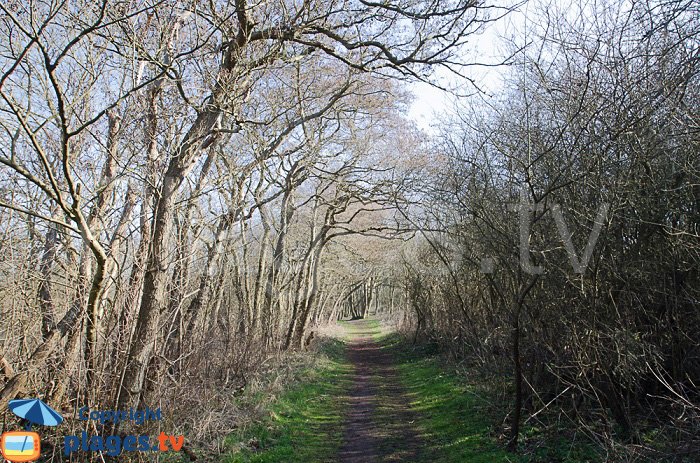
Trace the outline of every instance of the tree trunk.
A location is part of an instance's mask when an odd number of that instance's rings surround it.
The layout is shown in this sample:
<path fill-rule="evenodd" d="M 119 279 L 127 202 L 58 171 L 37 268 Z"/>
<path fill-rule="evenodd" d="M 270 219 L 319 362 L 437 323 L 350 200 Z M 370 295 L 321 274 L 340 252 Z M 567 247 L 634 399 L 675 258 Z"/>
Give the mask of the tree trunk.
<path fill-rule="evenodd" d="M 306 280 L 307 287 L 303 304 L 294 329 L 294 334 L 292 343 L 295 347 L 302 348 L 304 347 L 303 343 L 305 331 L 310 312 L 316 300 L 319 288 L 318 273 L 319 263 L 321 255 L 326 243 L 325 236 L 327 230 L 325 226 L 320 235 L 309 264 L 308 278 Z"/>
<path fill-rule="evenodd" d="M 515 307 L 514 310 L 511 338 L 512 346 L 512 357 L 514 372 L 514 402 L 511 420 L 511 433 L 507 447 L 509 451 L 514 452 L 517 450 L 520 428 L 521 414 L 523 402 L 522 389 L 523 380 L 520 353 L 520 307 Z"/>
<path fill-rule="evenodd" d="M 40 263 L 39 271 L 41 278 L 37 292 L 42 319 L 42 324 L 41 328 L 42 334 L 42 338 L 45 339 L 53 328 L 55 324 L 55 306 L 52 298 L 51 289 L 51 281 L 53 266 L 55 260 L 58 243 L 58 231 L 56 225 L 49 223 L 49 229 L 45 237 L 43 250 Z"/>

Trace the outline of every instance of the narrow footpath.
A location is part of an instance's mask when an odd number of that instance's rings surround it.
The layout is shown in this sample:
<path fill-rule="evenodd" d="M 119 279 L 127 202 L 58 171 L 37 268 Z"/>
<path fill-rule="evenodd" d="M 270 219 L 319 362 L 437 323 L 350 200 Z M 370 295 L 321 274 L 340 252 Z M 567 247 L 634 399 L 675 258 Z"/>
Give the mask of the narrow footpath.
<path fill-rule="evenodd" d="M 399 376 L 394 365 L 394 358 L 388 348 L 373 339 L 379 332 L 378 324 L 364 320 L 359 320 L 346 323 L 349 334 L 347 356 L 353 367 L 352 386 L 347 399 L 348 412 L 344 424 L 344 437 L 338 459 L 339 463 L 369 463 L 407 461 L 415 461 L 420 447 L 419 434 L 415 426 L 416 420 L 409 408 L 410 399 L 404 388 L 399 384 Z"/>
<path fill-rule="evenodd" d="M 317 354 L 320 361 L 311 369 L 298 371 L 300 379 L 266 406 L 269 418 L 252 424 L 232 434 L 229 440 L 234 450 L 221 463 L 433 463 L 550 463 L 554 462 L 589 463 L 597 460 L 577 457 L 578 449 L 569 445 L 540 449 L 536 458 L 522 457 L 506 452 L 502 443 L 497 440 L 493 428 L 492 403 L 484 389 L 466 382 L 443 364 L 437 352 L 428 346 L 411 346 L 400 335 L 387 331 L 377 319 L 340 322 L 340 328 L 325 340 Z"/>

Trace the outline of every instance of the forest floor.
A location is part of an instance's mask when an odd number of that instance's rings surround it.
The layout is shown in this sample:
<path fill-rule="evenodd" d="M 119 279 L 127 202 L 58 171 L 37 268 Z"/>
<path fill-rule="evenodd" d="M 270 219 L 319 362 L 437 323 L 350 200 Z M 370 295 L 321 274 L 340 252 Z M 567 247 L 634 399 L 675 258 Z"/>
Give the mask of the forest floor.
<path fill-rule="evenodd" d="M 303 373 L 301 379 L 272 400 L 267 402 L 267 412 L 262 420 L 244 428 L 227 439 L 228 454 L 222 459 L 226 462 L 329 463 L 442 462 L 452 463 L 559 462 L 575 463 L 589 461 L 589 454 L 550 442 L 547 448 L 524 457 L 505 452 L 494 428 L 495 419 L 493 398 L 480 386 L 469 384 L 441 361 L 441 357 L 427 346 L 411 346 L 398 334 L 386 332 L 377 320 L 341 322 L 342 334 L 325 341 L 318 354 L 326 359 Z"/>

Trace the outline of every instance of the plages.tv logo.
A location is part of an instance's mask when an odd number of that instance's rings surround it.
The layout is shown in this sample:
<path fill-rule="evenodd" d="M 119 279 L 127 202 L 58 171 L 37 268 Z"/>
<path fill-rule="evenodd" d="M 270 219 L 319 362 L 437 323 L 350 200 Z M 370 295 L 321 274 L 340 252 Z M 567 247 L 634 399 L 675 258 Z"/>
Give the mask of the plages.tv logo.
<path fill-rule="evenodd" d="M 0 451 L 4 459 L 10 462 L 15 463 L 35 461 L 39 458 L 41 450 L 40 438 L 39 434 L 31 430 L 32 425 L 55 426 L 61 423 L 64 419 L 61 415 L 39 399 L 22 399 L 9 401 L 9 407 L 12 412 L 26 422 L 25 430 L 21 431 L 11 431 L 3 433 L 0 439 Z"/>

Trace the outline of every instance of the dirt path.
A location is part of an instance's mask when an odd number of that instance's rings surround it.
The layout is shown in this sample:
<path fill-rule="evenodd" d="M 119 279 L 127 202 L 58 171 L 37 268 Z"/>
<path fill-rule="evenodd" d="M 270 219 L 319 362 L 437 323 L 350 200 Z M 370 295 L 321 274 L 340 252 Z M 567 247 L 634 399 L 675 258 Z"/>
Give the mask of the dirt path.
<path fill-rule="evenodd" d="M 391 350 L 372 340 L 372 334 L 377 332 L 376 322 L 362 320 L 350 322 L 352 337 L 348 347 L 348 356 L 355 369 L 352 388 L 348 398 L 348 413 L 346 418 L 343 444 L 339 453 L 339 463 L 409 462 L 416 461 L 419 448 L 419 435 L 415 427 L 415 418 L 408 406 L 410 399 L 406 392 L 401 386 L 395 369 Z"/>

